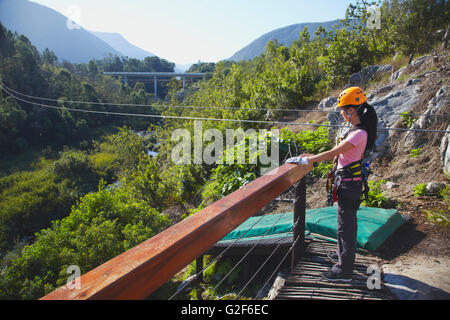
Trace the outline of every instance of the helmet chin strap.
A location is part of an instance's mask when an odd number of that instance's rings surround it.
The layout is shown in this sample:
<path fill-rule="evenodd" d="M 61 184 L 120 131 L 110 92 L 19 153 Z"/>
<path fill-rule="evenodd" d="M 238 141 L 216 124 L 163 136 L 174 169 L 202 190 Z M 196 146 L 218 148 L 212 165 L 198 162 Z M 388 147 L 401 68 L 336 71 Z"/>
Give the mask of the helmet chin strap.
<path fill-rule="evenodd" d="M 351 123 L 352 116 L 354 113 L 354 111 L 350 113 L 346 113 L 348 118 L 348 121 L 346 122 Z"/>

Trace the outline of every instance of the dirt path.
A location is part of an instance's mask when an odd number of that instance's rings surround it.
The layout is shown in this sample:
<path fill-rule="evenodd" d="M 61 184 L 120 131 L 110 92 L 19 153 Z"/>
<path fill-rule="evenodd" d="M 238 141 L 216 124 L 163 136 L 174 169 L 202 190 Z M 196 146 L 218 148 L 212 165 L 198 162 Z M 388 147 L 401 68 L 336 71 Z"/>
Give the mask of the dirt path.
<path fill-rule="evenodd" d="M 436 300 L 440 299 L 450 300 L 450 259 L 445 257 L 432 257 L 424 255 L 408 255 L 400 257 L 394 261 L 382 266 L 384 276 L 383 280 L 385 284 L 398 299 L 407 300 Z"/>

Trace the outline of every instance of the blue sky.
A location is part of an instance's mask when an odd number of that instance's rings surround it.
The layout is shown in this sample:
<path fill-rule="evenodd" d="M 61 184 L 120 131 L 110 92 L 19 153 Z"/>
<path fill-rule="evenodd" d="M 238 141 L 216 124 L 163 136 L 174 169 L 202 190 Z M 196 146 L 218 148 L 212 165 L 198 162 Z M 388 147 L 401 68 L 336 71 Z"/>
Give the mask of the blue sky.
<path fill-rule="evenodd" d="M 348 5 L 355 1 L 347 0 L 212 0 L 67 0 L 31 0 L 35 2 L 50 7 L 71 18 L 88 30 L 120 33 L 130 42 L 167 60 L 180 64 L 191 63 L 199 61 L 214 62 L 230 57 L 236 52 L 263 34 L 275 29 L 302 22 L 320 22 L 343 18 Z"/>

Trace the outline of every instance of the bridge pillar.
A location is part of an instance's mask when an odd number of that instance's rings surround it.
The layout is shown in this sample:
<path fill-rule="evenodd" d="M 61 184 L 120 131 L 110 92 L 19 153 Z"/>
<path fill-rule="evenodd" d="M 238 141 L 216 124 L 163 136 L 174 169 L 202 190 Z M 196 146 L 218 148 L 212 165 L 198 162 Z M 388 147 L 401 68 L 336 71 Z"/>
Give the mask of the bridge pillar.
<path fill-rule="evenodd" d="M 157 87 L 157 77 L 155 74 L 154 79 L 154 92 L 155 100 L 159 99 L 158 98 Z"/>
<path fill-rule="evenodd" d="M 123 77 L 123 80 L 126 85 L 127 83 L 128 85 L 128 79 L 126 75 Z"/>
<path fill-rule="evenodd" d="M 185 88 L 186 81 L 186 77 L 183 77 L 183 88 Z"/>

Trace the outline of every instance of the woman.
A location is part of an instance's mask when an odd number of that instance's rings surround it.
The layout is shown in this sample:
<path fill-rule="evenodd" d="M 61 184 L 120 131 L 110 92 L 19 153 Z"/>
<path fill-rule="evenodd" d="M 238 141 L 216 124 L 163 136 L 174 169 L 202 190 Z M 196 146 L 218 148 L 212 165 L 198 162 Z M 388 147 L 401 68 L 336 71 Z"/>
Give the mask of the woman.
<path fill-rule="evenodd" d="M 367 103 L 367 99 L 360 87 L 352 87 L 343 91 L 338 98 L 338 106 L 345 121 L 351 123 L 352 127 L 343 139 L 336 147 L 331 150 L 315 155 L 303 154 L 298 158 L 304 158 L 303 161 L 307 163 L 314 163 L 335 158 L 337 164 L 335 173 L 338 202 L 337 213 L 337 241 L 338 247 L 336 253 L 329 253 L 328 257 L 336 263 L 329 270 L 322 275 L 324 279 L 334 282 L 351 282 L 356 250 L 356 242 L 357 226 L 356 213 L 360 206 L 362 187 L 362 172 L 361 161 L 364 157 L 365 151 L 372 149 L 376 141 L 378 119 L 374 108 Z"/>

